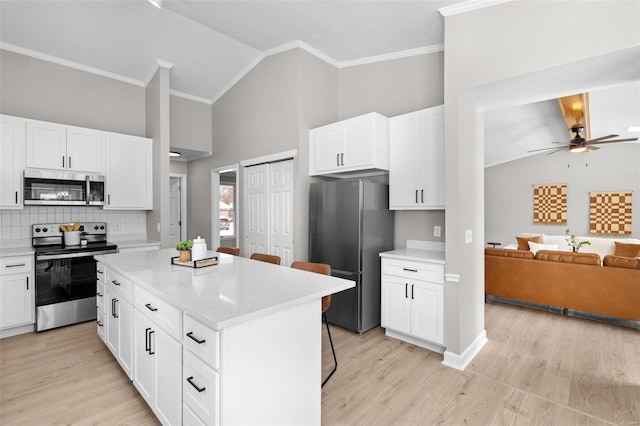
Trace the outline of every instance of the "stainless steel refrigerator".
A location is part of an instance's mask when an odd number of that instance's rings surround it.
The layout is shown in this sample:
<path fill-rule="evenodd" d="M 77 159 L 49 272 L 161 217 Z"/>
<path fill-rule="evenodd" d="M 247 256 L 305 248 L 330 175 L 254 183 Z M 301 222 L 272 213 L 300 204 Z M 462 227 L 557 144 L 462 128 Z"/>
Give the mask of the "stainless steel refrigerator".
<path fill-rule="evenodd" d="M 333 295 L 331 305 L 326 314 L 328 322 L 353 331 L 362 333 L 380 324 L 380 262 L 379 253 L 393 249 L 394 224 L 394 212 L 388 209 L 388 185 L 360 179 L 350 179 L 315 183 L 310 184 L 309 211 L 309 262 L 329 263 L 333 276 L 355 281 L 355 287 Z"/>

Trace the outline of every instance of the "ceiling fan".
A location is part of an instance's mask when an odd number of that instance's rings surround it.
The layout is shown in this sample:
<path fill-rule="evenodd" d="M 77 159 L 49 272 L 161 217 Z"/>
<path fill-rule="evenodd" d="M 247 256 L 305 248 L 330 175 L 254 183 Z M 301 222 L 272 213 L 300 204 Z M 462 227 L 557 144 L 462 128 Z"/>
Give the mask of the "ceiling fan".
<path fill-rule="evenodd" d="M 553 147 L 531 150 L 526 152 L 533 152 L 551 150 L 547 155 L 557 152 L 565 150 L 568 148 L 570 152 L 575 153 L 585 152 L 601 149 L 594 145 L 632 141 L 637 141 L 639 138 L 611 139 L 619 136 L 620 135 L 613 134 L 597 138 L 587 140 L 578 134 L 583 131 L 584 127 L 572 127 L 571 130 L 575 135 L 568 145 L 563 145 L 559 147 Z M 553 142 L 557 144 L 561 142 Z"/>

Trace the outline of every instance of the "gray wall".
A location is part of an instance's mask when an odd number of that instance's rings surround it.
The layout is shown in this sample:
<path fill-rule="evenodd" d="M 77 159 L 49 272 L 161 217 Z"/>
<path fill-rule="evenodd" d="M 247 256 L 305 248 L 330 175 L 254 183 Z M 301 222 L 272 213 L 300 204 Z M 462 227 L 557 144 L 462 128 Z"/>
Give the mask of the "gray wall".
<path fill-rule="evenodd" d="M 212 152 L 212 121 L 211 106 L 207 104 L 176 96 L 170 96 L 170 136 L 172 148 L 183 148 L 196 151 L 207 152 Z"/>
<path fill-rule="evenodd" d="M 485 169 L 485 237 L 487 241 L 498 241 L 504 245 L 516 242 L 515 236 L 524 232 L 557 235 L 561 235 L 569 228 L 574 235 L 589 236 L 589 192 L 594 191 L 608 191 L 629 190 L 633 191 L 635 200 L 632 221 L 632 236 L 636 238 L 640 237 L 640 210 L 637 197 L 640 192 L 640 144 L 612 144 L 603 146 L 600 150 L 591 154 L 575 154 L 564 152 L 548 155 L 543 154 L 518 160 Z M 558 225 L 533 223 L 533 184 L 567 183 L 567 223 Z"/>
<path fill-rule="evenodd" d="M 33 58 L 0 49 L 0 113 L 10 115 L 58 123 L 139 136 L 145 136 L 145 88 Z"/>
<path fill-rule="evenodd" d="M 578 93 L 589 88 L 584 79 L 603 78 L 595 84 L 601 84 L 609 77 L 596 75 L 589 63 L 568 73 L 568 65 L 583 60 L 589 60 L 623 49 L 637 46 L 640 23 L 640 6 L 639 2 L 582 1 L 542 2 L 513 1 L 445 18 L 445 109 L 447 222 L 446 239 L 446 271 L 449 279 L 445 292 L 445 331 L 447 351 L 444 361 L 461 356 L 484 331 L 484 203 L 483 126 L 482 111 L 491 108 L 499 100 L 504 107 L 555 97 L 559 94 Z M 590 31 L 577 31 L 565 21 L 569 17 Z M 465 244 L 465 230 L 473 231 L 473 243 Z M 609 74 L 614 74 L 620 70 L 610 66 Z"/>

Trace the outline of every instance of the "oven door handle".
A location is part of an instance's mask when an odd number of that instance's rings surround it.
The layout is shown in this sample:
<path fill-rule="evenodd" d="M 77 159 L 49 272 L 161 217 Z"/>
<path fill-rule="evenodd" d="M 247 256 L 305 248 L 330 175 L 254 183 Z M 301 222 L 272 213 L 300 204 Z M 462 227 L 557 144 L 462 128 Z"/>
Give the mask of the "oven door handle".
<path fill-rule="evenodd" d="M 36 261 L 43 260 L 51 260 L 64 259 L 84 257 L 91 257 L 97 255 L 117 253 L 117 250 L 107 250 L 103 251 L 84 252 L 76 253 L 61 254 L 47 255 L 36 255 Z"/>

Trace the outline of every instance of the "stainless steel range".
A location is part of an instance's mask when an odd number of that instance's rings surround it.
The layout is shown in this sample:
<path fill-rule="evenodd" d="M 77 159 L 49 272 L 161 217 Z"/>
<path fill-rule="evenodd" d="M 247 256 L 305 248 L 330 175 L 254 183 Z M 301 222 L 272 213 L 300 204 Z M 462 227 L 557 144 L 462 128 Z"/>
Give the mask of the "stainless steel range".
<path fill-rule="evenodd" d="M 64 236 L 59 224 L 40 224 L 32 225 L 32 244 L 35 250 L 35 267 L 36 332 L 72 324 L 96 319 L 96 283 L 97 275 L 94 255 L 116 253 L 117 245 L 107 242 L 107 227 L 105 222 L 80 223 L 80 231 L 86 232 L 87 245 L 64 245 Z"/>

